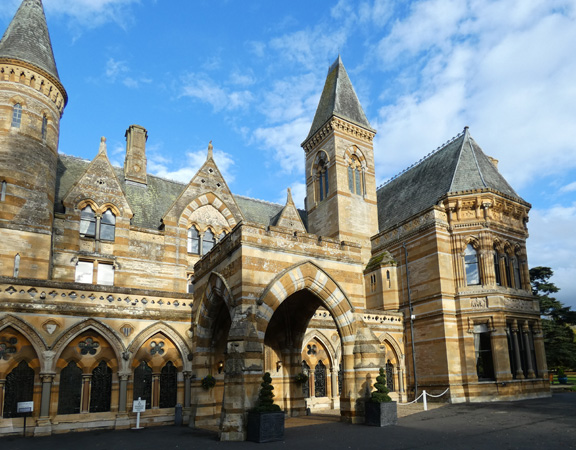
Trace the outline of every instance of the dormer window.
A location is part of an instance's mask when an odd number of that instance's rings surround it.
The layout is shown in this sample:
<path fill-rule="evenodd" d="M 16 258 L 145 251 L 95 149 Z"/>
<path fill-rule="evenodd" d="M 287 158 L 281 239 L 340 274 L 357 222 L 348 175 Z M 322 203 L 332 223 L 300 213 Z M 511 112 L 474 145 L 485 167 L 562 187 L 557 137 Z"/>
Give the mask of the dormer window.
<path fill-rule="evenodd" d="M 209 229 L 205 231 L 202 241 L 202 255 L 206 254 L 214 247 L 215 243 L 215 237 L 213 232 Z"/>
<path fill-rule="evenodd" d="M 111 210 L 107 209 L 101 218 L 100 223 L 100 239 L 103 240 L 114 241 L 115 237 L 115 217 Z"/>
<path fill-rule="evenodd" d="M 188 233 L 188 253 L 196 254 L 200 254 L 200 236 L 198 230 L 195 226 L 193 226 L 189 228 Z"/>
<path fill-rule="evenodd" d="M 80 236 L 88 238 L 95 238 L 96 234 L 96 218 L 94 210 L 90 206 L 86 206 L 81 212 L 80 229 Z"/>
<path fill-rule="evenodd" d="M 92 207 L 89 205 L 81 210 L 80 227 L 80 236 L 86 238 L 93 238 L 97 240 L 111 241 L 115 241 L 115 216 L 109 208 L 101 216 L 97 216 Z"/>

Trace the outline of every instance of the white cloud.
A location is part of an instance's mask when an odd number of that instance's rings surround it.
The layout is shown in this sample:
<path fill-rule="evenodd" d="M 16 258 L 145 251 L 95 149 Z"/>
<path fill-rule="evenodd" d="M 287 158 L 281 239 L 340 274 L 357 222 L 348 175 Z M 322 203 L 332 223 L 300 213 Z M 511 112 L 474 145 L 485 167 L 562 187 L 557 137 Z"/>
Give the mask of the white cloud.
<path fill-rule="evenodd" d="M 574 230 L 576 230 L 576 202 L 569 206 L 556 205 L 548 209 L 533 209 L 530 214 L 530 220 L 529 225 L 530 237 L 527 242 L 530 267 L 541 266 L 551 267 L 554 272 L 552 281 L 562 290 L 555 296 L 561 301 L 576 310 L 576 258 L 576 239 L 574 239 Z"/>
<path fill-rule="evenodd" d="M 131 6 L 139 4 L 141 0 L 45 0 L 44 5 L 47 14 L 55 14 L 68 16 L 74 21 L 70 24 L 74 28 L 95 28 L 109 22 L 114 22 L 123 27 L 131 23 L 131 15 L 128 13 Z"/>
<path fill-rule="evenodd" d="M 213 107 L 214 111 L 229 110 L 235 110 L 247 107 L 253 100 L 253 94 L 247 90 L 231 90 L 215 81 L 206 74 L 202 73 L 189 73 L 183 77 L 183 85 L 181 88 L 180 96 L 193 98 L 209 104 Z"/>
<path fill-rule="evenodd" d="M 573 182 L 569 184 L 564 186 L 560 189 L 560 192 L 564 193 L 568 192 L 572 192 L 576 191 L 576 182 Z"/>
<path fill-rule="evenodd" d="M 177 181 L 184 183 L 188 183 L 206 161 L 207 153 L 206 149 L 185 152 L 185 159 L 175 162 L 171 159 L 163 155 L 159 146 L 148 148 L 148 172 L 152 174 L 160 177 Z M 221 150 L 214 150 L 214 160 L 218 167 L 227 184 L 233 183 L 234 179 L 233 171 L 234 161 L 231 155 Z"/>

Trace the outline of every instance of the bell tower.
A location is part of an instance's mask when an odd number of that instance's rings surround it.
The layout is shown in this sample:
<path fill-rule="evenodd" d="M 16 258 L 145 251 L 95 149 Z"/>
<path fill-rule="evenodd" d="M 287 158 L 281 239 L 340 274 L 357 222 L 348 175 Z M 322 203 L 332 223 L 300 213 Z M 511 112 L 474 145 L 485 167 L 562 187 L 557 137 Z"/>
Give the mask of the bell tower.
<path fill-rule="evenodd" d="M 67 94 L 60 80 L 56 66 L 45 16 L 41 0 L 23 0 L 0 42 L 0 184 L 2 191 L 0 199 L 0 233 L 2 244 L 0 248 L 0 275 L 36 278 L 47 278 L 49 265 L 54 206 L 60 120 L 67 101 Z"/>
<path fill-rule="evenodd" d="M 338 57 L 329 70 L 317 110 L 309 133 L 302 145 L 305 152 L 307 193 L 306 204 L 310 232 L 336 239 L 356 242 L 363 246 L 362 255 L 366 262 L 370 259 L 370 237 L 376 234 L 378 229 L 373 147 L 373 139 L 376 133 L 371 127 L 365 115 L 340 57 Z"/>

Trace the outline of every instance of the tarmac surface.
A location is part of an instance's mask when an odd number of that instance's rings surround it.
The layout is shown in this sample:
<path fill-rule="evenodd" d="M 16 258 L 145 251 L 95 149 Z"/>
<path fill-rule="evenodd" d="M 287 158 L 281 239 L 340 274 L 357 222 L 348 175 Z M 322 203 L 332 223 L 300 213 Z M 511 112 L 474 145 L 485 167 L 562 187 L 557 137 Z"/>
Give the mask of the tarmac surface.
<path fill-rule="evenodd" d="M 421 404 L 408 407 L 399 406 L 398 425 L 383 428 L 340 423 L 337 416 L 326 414 L 316 414 L 300 418 L 287 418 L 284 441 L 260 444 L 249 442 L 218 442 L 216 432 L 185 427 L 149 427 L 143 430 L 101 431 L 62 434 L 45 437 L 0 437 L 0 450 L 76 449 L 87 450 L 143 450 L 196 449 L 207 450 L 246 449 L 261 446 L 271 450 L 293 448 L 300 450 L 351 449 L 461 449 L 576 449 L 576 392 L 555 392 L 551 398 L 520 401 L 448 405 L 430 404 L 429 411 L 423 411 Z"/>

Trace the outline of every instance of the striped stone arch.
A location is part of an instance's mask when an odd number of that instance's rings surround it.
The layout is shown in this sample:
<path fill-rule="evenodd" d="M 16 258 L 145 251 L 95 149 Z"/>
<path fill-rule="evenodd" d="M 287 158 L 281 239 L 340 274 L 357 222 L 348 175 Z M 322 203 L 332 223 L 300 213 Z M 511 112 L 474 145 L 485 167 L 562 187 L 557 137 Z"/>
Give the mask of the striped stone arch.
<path fill-rule="evenodd" d="M 232 295 L 230 288 L 224 277 L 220 274 L 216 272 L 212 272 L 209 277 L 205 291 L 201 301 L 198 303 L 198 307 L 193 310 L 194 323 L 196 324 L 194 336 L 196 343 L 196 347 L 209 347 L 212 337 L 213 324 L 216 319 L 222 300 L 229 313 L 232 321 L 233 317 L 233 308 L 237 305 Z"/>
<path fill-rule="evenodd" d="M 104 338 L 106 339 L 114 351 L 116 358 L 119 363 L 123 361 L 122 357 L 125 350 L 122 340 L 119 334 L 110 327 L 95 319 L 90 318 L 80 322 L 61 333 L 56 340 L 52 348 L 54 355 L 51 363 L 56 364 L 61 354 L 70 342 L 80 334 L 90 330 L 92 330 L 98 333 Z M 56 367 L 54 366 L 50 371 L 55 371 Z"/>
<path fill-rule="evenodd" d="M 161 333 L 163 334 L 174 343 L 180 354 L 182 361 L 183 371 L 187 371 L 191 370 L 191 363 L 188 357 L 192 352 L 184 339 L 175 329 L 165 322 L 159 321 L 149 326 L 140 332 L 133 340 L 128 347 L 127 352 L 128 358 L 126 361 L 126 367 L 130 368 L 134 357 L 143 344 L 156 333 Z"/>
<path fill-rule="evenodd" d="M 352 160 L 352 156 L 356 156 L 360 162 L 361 165 L 363 169 L 367 169 L 367 162 L 363 152 L 356 145 L 352 145 L 347 148 L 344 154 L 344 159 L 348 165 Z"/>
<path fill-rule="evenodd" d="M 32 345 L 37 356 L 41 360 L 40 356 L 49 348 L 46 342 L 28 323 L 21 319 L 12 315 L 6 315 L 0 319 L 0 332 L 6 328 L 11 327 L 18 331 L 28 339 Z"/>
<path fill-rule="evenodd" d="M 209 205 L 212 206 L 222 214 L 231 228 L 235 226 L 237 222 L 233 214 L 228 207 L 216 194 L 210 192 L 201 195 L 187 205 L 180 216 L 178 223 L 180 227 L 188 228 L 191 216 L 198 208 Z"/>
<path fill-rule="evenodd" d="M 401 348 L 395 339 L 387 332 L 378 337 L 381 344 L 387 343 L 392 349 L 396 355 L 396 359 L 398 360 L 400 366 L 404 369 L 404 364 L 405 356 L 403 353 Z"/>
<path fill-rule="evenodd" d="M 331 314 L 339 331 L 343 344 L 354 342 L 356 325 L 353 305 L 337 282 L 321 268 L 311 261 L 304 261 L 285 270 L 275 277 L 265 290 L 258 301 L 263 318 L 268 322 L 276 310 L 290 295 L 302 290 L 306 290 L 316 295 L 321 301 L 323 305 Z"/>

